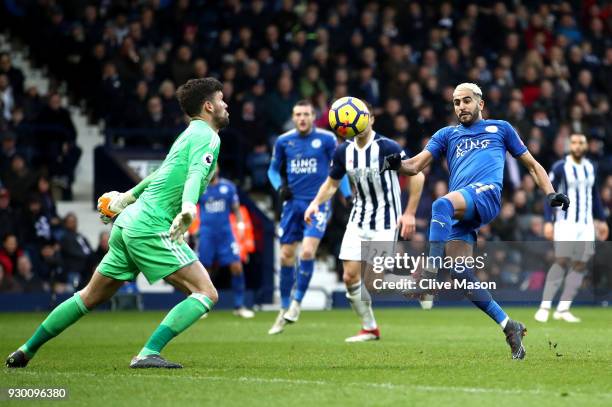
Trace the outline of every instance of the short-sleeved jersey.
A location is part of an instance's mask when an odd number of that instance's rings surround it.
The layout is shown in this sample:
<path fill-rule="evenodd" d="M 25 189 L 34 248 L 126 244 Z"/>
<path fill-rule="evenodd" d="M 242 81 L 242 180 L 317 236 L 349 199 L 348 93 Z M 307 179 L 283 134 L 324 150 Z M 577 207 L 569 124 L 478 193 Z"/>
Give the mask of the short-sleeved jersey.
<path fill-rule="evenodd" d="M 214 173 L 220 148 L 220 139 L 218 135 L 204 120 L 193 120 L 187 128 L 176 139 L 162 164 L 155 174 L 154 178 L 134 204 L 127 207 L 117 218 L 115 224 L 124 228 L 145 233 L 152 233 L 167 232 L 175 216 L 181 211 L 182 203 L 190 202 L 195 205 L 207 186 Z"/>
<path fill-rule="evenodd" d="M 336 148 L 329 176 L 338 181 L 346 174 L 358 193 L 353 199 L 353 207 L 349 220 L 360 228 L 367 230 L 386 230 L 395 228 L 401 214 L 401 193 L 397 171 L 385 171 L 381 176 L 380 172 L 386 155 L 400 153 L 405 158 L 405 154 L 400 145 L 394 141 L 375 133 L 368 143 L 362 149 L 353 141 L 346 141 Z"/>
<path fill-rule="evenodd" d="M 231 230 L 231 226 L 229 221 L 229 217 L 233 206 L 239 204 L 239 200 L 236 187 L 231 181 L 222 178 L 214 185 L 209 185 L 206 191 L 199 200 L 200 208 L 201 230 L 213 231 L 224 230 Z"/>
<path fill-rule="evenodd" d="M 508 122 L 501 120 L 486 120 L 482 119 L 467 127 L 462 125 L 444 127 L 436 132 L 425 147 L 436 159 L 445 154 L 447 159 L 450 175 L 449 190 L 454 191 L 478 182 L 484 184 L 495 184 L 501 192 L 503 181 L 503 174 L 507 150 L 513 157 L 517 157 L 528 151 L 526 147 L 515 130 Z"/>
<path fill-rule="evenodd" d="M 292 192 L 294 199 L 310 201 L 316 196 L 319 188 L 327 178 L 330 165 L 336 145 L 336 138 L 332 132 L 318 128 L 314 128 L 308 135 L 302 135 L 295 129 L 285 133 L 278 138 L 275 144 L 271 165 L 278 169 L 281 165 L 285 165 L 288 185 Z"/>

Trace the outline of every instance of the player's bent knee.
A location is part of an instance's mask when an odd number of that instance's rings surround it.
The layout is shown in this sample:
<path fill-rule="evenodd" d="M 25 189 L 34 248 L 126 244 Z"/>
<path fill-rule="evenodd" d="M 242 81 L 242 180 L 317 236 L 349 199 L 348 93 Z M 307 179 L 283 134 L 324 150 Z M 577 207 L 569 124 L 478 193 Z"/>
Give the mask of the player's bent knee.
<path fill-rule="evenodd" d="M 313 250 L 309 248 L 304 248 L 306 249 L 303 249 L 301 254 L 301 258 L 305 260 L 313 260 L 314 258 L 314 250 Z"/>
<path fill-rule="evenodd" d="M 195 291 L 193 294 L 200 294 L 205 296 L 215 305 L 218 301 L 218 293 L 215 287 L 208 287 L 207 288 L 200 290 Z"/>

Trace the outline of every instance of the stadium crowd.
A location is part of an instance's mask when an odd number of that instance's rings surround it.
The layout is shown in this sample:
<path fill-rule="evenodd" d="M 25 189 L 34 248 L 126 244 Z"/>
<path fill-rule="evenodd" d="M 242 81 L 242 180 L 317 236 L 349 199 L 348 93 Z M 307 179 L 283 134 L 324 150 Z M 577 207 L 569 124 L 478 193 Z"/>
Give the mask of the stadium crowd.
<path fill-rule="evenodd" d="M 345 95 L 358 96 L 374 106 L 375 130 L 398 141 L 410 154 L 419 152 L 436 129 L 457 121 L 451 104 L 454 85 L 466 81 L 478 83 L 484 91 L 486 117 L 507 120 L 515 127 L 534 156 L 547 170 L 567 153 L 569 134 L 582 132 L 589 137 L 589 157 L 598 167 L 598 188 L 611 223 L 612 201 L 612 5 L 603 1 L 497 1 L 384 2 L 340 0 L 335 2 L 287 0 L 270 1 L 140 0 L 88 2 L 52 0 L 33 0 L 5 6 L 0 22 L 28 44 L 35 63 L 46 66 L 57 84 L 65 80 L 72 102 L 86 104 L 93 120 L 104 119 L 109 146 L 116 148 L 167 148 L 185 123 L 173 92 L 190 77 L 217 76 L 223 83 L 231 124 L 222 133 L 221 162 L 224 175 L 237 181 L 243 188 L 272 193 L 265 175 L 275 137 L 291 128 L 291 109 L 298 99 L 311 99 L 317 111 L 317 126 L 327 127 L 327 113 L 332 100 Z M 2 256 L 11 259 L 13 267 L 4 267 L 4 275 L 20 275 L 29 268 L 18 254 L 41 236 L 23 231 L 36 226 L 32 212 L 44 213 L 52 227 L 70 237 L 70 221 L 56 219 L 48 189 L 49 181 L 61 187 L 67 199 L 80 153 L 76 132 L 57 92 L 39 96 L 35 87 L 24 86 L 23 73 L 11 66 L 10 55 L 0 56 L 0 128 L 2 132 L 0 210 L 4 219 L 18 220 L 10 212 L 21 212 L 23 221 L 7 234 L 4 228 Z M 507 160 L 504 204 L 499 218 L 480 231 L 483 240 L 543 240 L 543 197 L 528 174 L 511 158 Z M 446 193 L 448 174 L 443 162 L 428 170 L 426 188 L 417 213 L 417 239 L 425 238 L 432 200 Z M 342 202 L 335 202 L 336 209 L 326 240 L 330 252 L 337 250 L 347 212 Z M 511 286 L 525 280 L 518 273 L 495 277 Z M 37 253 L 48 247 L 43 239 Z"/>

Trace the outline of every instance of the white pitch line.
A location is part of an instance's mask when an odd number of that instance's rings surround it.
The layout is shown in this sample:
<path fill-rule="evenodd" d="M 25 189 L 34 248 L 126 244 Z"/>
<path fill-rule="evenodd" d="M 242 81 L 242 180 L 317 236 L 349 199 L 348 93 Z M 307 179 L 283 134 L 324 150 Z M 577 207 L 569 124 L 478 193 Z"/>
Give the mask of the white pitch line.
<path fill-rule="evenodd" d="M 302 385 L 338 386 L 339 385 L 361 387 L 377 388 L 395 390 L 410 390 L 424 392 L 459 392 L 471 394 L 507 394 L 520 395 L 524 394 L 545 395 L 559 395 L 562 391 L 554 391 L 538 389 L 510 389 L 490 388 L 447 386 L 412 385 L 408 384 L 365 382 L 337 382 L 316 380 L 300 379 L 241 377 L 208 376 L 143 374 L 118 374 L 114 372 L 111 377 L 136 378 L 147 378 L 178 379 L 193 381 L 201 381 L 203 380 L 225 382 L 260 383 Z M 49 376 L 82 377 L 97 377 L 102 378 L 106 376 L 102 374 L 61 372 L 38 372 L 23 370 L 13 372 L 16 374 L 26 374 L 34 376 L 41 375 Z M 607 398 L 612 398 L 612 393 L 593 393 L 573 392 L 572 390 L 571 395 L 592 396 Z M 6 374 L 12 374 L 10 371 Z"/>

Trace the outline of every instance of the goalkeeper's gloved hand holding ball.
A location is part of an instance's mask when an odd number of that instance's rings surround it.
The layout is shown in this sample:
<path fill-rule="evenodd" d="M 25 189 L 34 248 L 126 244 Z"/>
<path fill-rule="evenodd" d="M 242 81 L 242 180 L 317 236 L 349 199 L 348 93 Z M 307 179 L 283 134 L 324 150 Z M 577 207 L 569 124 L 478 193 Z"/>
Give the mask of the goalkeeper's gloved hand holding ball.
<path fill-rule="evenodd" d="M 100 197 L 98 199 L 97 209 L 100 215 L 102 222 L 106 224 L 110 222 L 129 205 L 136 201 L 136 199 L 130 190 L 124 193 L 116 191 L 107 192 Z"/>
<path fill-rule="evenodd" d="M 169 233 L 171 241 L 175 241 L 179 244 L 184 243 L 184 236 L 192 222 L 197 215 L 196 205 L 190 202 L 186 202 L 182 204 L 182 209 L 180 213 L 175 217 L 170 228 Z"/>

